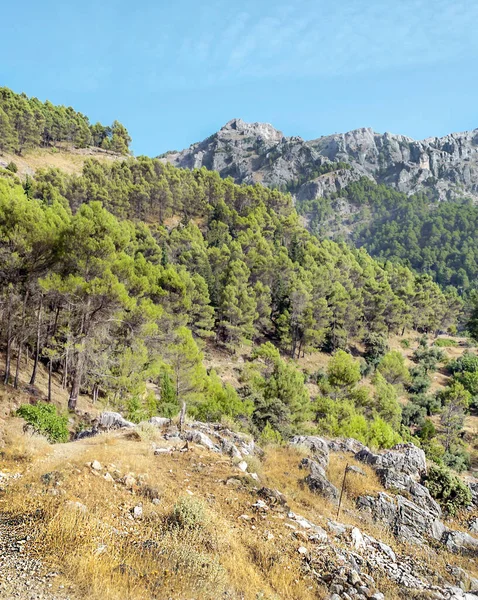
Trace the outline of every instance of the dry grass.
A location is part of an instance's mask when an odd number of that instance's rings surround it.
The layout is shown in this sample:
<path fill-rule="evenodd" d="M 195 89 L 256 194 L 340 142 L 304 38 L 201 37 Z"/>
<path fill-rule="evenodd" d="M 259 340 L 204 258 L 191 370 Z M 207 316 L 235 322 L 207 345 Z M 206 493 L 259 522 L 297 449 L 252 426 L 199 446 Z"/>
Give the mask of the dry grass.
<path fill-rule="evenodd" d="M 153 456 L 150 442 L 126 440 L 121 434 L 106 434 L 71 444 L 55 445 L 53 454 L 34 461 L 25 470 L 24 477 L 8 487 L 8 495 L 0 501 L 0 509 L 19 515 L 33 514 L 41 508 L 41 517 L 34 523 L 37 533 L 35 549 L 54 568 L 62 572 L 66 582 L 74 582 L 81 597 L 106 600 L 137 600 L 149 598 L 219 598 L 226 590 L 231 598 L 305 600 L 322 597 L 320 586 L 302 575 L 302 560 L 297 552 L 298 543 L 283 526 L 283 521 L 272 516 L 263 519 L 250 508 L 256 498 L 247 485 L 234 488 L 224 484 L 228 478 L 242 476 L 230 460 L 195 446 L 192 452 Z M 207 518 L 199 528 L 178 526 L 177 521 L 171 518 L 180 496 L 193 499 L 204 507 Z M 135 477 L 136 483 L 131 490 L 119 483 L 111 483 L 103 478 L 104 469 L 98 476 L 85 463 L 99 460 L 115 478 L 128 473 Z M 154 504 L 140 494 L 145 485 L 157 487 L 161 503 Z M 131 519 L 131 509 L 140 503 L 143 508 L 142 520 Z M 50 483 L 41 480 L 41 474 L 58 472 Z M 70 502 L 79 502 L 88 508 L 86 513 L 76 510 Z M 249 523 L 239 518 L 244 512 L 252 515 Z M 274 540 L 268 539 L 267 532 L 274 532 Z"/>
<path fill-rule="evenodd" d="M 20 156 L 13 154 L 6 153 L 1 156 L 2 162 L 14 162 L 18 168 L 18 176 L 23 179 L 27 174 L 32 176 L 38 169 L 53 168 L 59 168 L 64 172 L 70 174 L 80 174 L 87 159 L 94 158 L 102 162 L 109 162 L 117 160 L 124 160 L 125 157 L 98 151 L 94 149 L 77 149 L 66 147 L 58 149 L 46 148 L 40 148 L 29 151 L 24 155 Z"/>
<path fill-rule="evenodd" d="M 0 498 L 0 510 L 24 517 L 35 515 L 28 527 L 35 532 L 33 549 L 49 567 L 61 573 L 66 587 L 73 583 L 79 597 L 94 600 L 136 600 L 176 598 L 217 599 L 227 593 L 230 600 L 309 600 L 326 597 L 324 590 L 304 569 L 306 563 L 297 552 L 299 545 L 310 545 L 284 526 L 287 516 L 279 510 L 257 511 L 251 506 L 258 500 L 252 485 L 230 459 L 193 445 L 190 451 L 154 456 L 151 441 L 152 433 L 147 426 L 135 441 L 126 434 L 114 432 L 68 444 L 46 445 L 31 437 L 20 440 L 18 427 L 8 440 L 7 447 L 22 448 L 22 459 L 10 454 L 10 466 L 24 472 L 23 477 L 8 486 L 6 495 Z M 425 547 L 405 547 L 378 523 L 373 523 L 354 509 L 356 496 L 366 493 L 376 493 L 382 489 L 371 469 L 340 454 L 332 453 L 327 476 L 337 487 L 341 485 L 346 464 L 356 464 L 367 473 L 365 477 L 352 473 L 348 475 L 340 521 L 359 528 L 389 544 L 398 554 L 407 553 L 425 567 L 447 577 L 446 564 L 451 562 L 473 572 L 471 561 L 442 552 L 438 555 Z M 322 526 L 336 517 L 336 507 L 300 484 L 307 473 L 298 466 L 305 452 L 300 448 L 268 447 L 261 464 L 254 467 L 261 472 L 261 484 L 284 492 L 291 510 Z M 390 600 L 399 599 L 398 587 L 374 571 L 378 586 Z M 132 519 L 132 508 L 142 505 L 143 513 L 141 519 Z M 97 474 L 87 465 L 97 459 L 104 467 Z M 123 484 L 120 480 L 128 474 L 135 478 L 133 483 Z M 153 503 L 146 491 L 152 489 L 160 502 Z M 106 471 L 114 477 L 115 483 L 103 478 Z M 234 486 L 225 483 L 232 477 L 236 480 Z"/>

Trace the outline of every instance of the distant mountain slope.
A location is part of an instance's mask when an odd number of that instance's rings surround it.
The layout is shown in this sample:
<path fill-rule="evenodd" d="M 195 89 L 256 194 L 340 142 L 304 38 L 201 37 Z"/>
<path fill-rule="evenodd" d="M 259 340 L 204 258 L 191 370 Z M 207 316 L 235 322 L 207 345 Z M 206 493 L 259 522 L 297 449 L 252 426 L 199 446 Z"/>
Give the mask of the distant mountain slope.
<path fill-rule="evenodd" d="M 255 182 L 293 192 L 299 202 L 330 195 L 365 176 L 376 182 L 385 184 L 407 194 L 431 188 L 440 199 L 466 195 L 478 200 L 478 129 L 469 132 L 455 133 L 439 138 L 430 138 L 419 141 L 400 135 L 376 133 L 367 127 L 342 134 L 335 134 L 308 141 L 298 137 L 286 137 L 271 125 L 262 123 L 249 124 L 234 118 L 215 134 L 183 151 L 166 153 L 162 158 L 176 166 L 192 169 L 204 166 L 217 171 L 224 177 L 231 176 L 238 182 L 251 183 Z"/>

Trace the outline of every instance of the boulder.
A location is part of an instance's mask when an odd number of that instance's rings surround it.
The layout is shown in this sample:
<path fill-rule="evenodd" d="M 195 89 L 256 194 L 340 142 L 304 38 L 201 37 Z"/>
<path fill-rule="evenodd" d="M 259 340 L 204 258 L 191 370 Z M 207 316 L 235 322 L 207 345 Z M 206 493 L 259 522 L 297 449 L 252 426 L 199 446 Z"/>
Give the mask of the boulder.
<path fill-rule="evenodd" d="M 317 436 L 294 436 L 290 441 L 290 445 L 302 446 L 308 449 L 313 457 L 320 465 L 323 469 L 327 469 L 329 461 L 329 448 L 326 440 Z"/>
<path fill-rule="evenodd" d="M 380 454 L 375 454 L 367 448 L 360 450 L 355 456 L 356 459 L 370 465 L 376 469 L 393 469 L 395 473 L 399 473 L 410 476 L 413 480 L 418 481 L 426 474 L 426 459 L 423 450 L 410 443 L 405 444 L 399 444 L 395 446 L 390 450 Z"/>
<path fill-rule="evenodd" d="M 169 426 L 171 422 L 171 419 L 162 417 L 154 416 L 149 419 L 149 423 L 153 425 L 161 428 L 165 426 Z"/>
<path fill-rule="evenodd" d="M 323 467 L 318 462 L 304 457 L 299 466 L 309 470 L 309 474 L 304 480 L 310 489 L 310 490 L 323 496 L 327 499 L 335 503 L 338 502 L 339 493 L 337 489 L 327 478 Z"/>
<path fill-rule="evenodd" d="M 478 539 L 468 533 L 457 531 L 446 531 L 443 536 L 442 540 L 450 551 L 459 554 L 463 554 L 478 557 Z"/>
<path fill-rule="evenodd" d="M 220 450 L 204 432 L 191 430 L 185 433 L 184 438 L 188 441 L 196 443 L 205 447 L 211 450 L 218 452 Z"/>
<path fill-rule="evenodd" d="M 98 427 L 105 430 L 125 428 L 130 428 L 135 427 L 135 424 L 124 419 L 120 413 L 114 412 L 102 412 L 98 419 Z"/>
<path fill-rule="evenodd" d="M 329 452 L 338 452 L 345 453 L 347 452 L 355 454 L 364 449 L 365 445 L 361 442 L 352 438 L 341 439 L 340 437 L 336 439 L 330 440 L 327 441 Z"/>

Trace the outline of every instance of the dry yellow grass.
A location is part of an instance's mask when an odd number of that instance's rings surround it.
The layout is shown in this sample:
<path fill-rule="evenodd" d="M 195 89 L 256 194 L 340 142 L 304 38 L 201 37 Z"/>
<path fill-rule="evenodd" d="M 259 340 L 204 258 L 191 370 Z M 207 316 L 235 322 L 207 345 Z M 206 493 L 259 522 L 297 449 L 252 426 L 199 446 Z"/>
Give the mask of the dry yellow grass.
<path fill-rule="evenodd" d="M 109 162 L 117 160 L 124 160 L 126 157 L 100 151 L 95 149 L 76 149 L 68 147 L 56 148 L 40 148 L 29 151 L 21 156 L 14 154 L 5 153 L 0 157 L 2 161 L 7 163 L 11 161 L 17 165 L 18 169 L 17 175 L 23 179 L 27 174 L 31 175 L 39 169 L 50 168 L 59 168 L 64 172 L 70 174 L 80 174 L 84 164 L 87 159 L 94 158 L 102 162 Z"/>
<path fill-rule="evenodd" d="M 306 542 L 285 527 L 286 515 L 278 510 L 256 511 L 252 505 L 258 500 L 251 481 L 242 474 L 230 459 L 193 445 L 191 451 L 153 456 L 152 440 L 157 436 L 147 428 L 135 439 L 127 433 L 109 433 L 75 443 L 51 445 L 30 437 L 19 439 L 18 419 L 8 424 L 12 436 L 6 440 L 9 471 L 23 472 L 23 477 L 8 486 L 7 493 L 0 498 L 0 511 L 30 519 L 28 528 L 35 533 L 34 552 L 62 575 L 61 581 L 81 598 L 96 600 L 145 600 L 151 598 L 193 598 L 216 599 L 226 592 L 231 600 L 309 600 L 326 597 L 324 589 L 304 568 L 306 564 L 296 550 Z M 471 572 L 475 568 L 468 559 L 450 555 L 442 550 L 438 555 L 425 547 L 405 546 L 378 523 L 374 523 L 355 510 L 356 496 L 366 493 L 374 494 L 383 489 L 372 470 L 342 454 L 331 454 L 328 476 L 337 487 L 341 486 L 346 464 L 355 464 L 366 472 L 366 477 L 349 472 L 339 521 L 355 526 L 390 545 L 398 555 L 406 553 L 441 576 L 448 577 L 447 563 L 457 564 Z M 300 484 L 307 473 L 298 466 L 304 454 L 300 448 L 268 447 L 258 469 L 261 473 L 261 484 L 284 492 L 291 510 L 324 527 L 329 519 L 336 520 L 336 507 Z M 197 500 L 200 505 L 198 527 L 188 528 L 173 526 L 171 518 L 179 498 Z M 378 586 L 390 600 L 399 599 L 398 587 L 376 572 L 372 572 Z M 142 504 L 143 516 L 137 520 L 131 517 L 132 508 Z M 128 473 L 137 481 L 127 487 L 118 480 Z M 105 467 L 97 474 L 88 465 L 96 459 Z M 154 504 L 144 490 L 156 490 L 160 504 Z M 116 483 L 104 479 L 106 470 L 115 477 Z M 225 483 L 232 477 L 236 480 L 232 485 Z M 20 448 L 18 455 L 8 447 Z M 42 479 L 47 472 L 55 475 Z"/>
<path fill-rule="evenodd" d="M 10 486 L 7 496 L 0 501 L 0 508 L 18 515 L 33 514 L 40 508 L 43 516 L 34 523 L 37 532 L 36 551 L 63 574 L 65 582 L 74 582 L 79 596 L 102 600 L 184 597 L 218 598 L 225 589 L 231 598 L 305 600 L 322 597 L 320 586 L 302 574 L 302 559 L 297 553 L 298 543 L 283 526 L 283 521 L 274 517 L 263 519 L 250 508 L 256 497 L 246 484 L 237 488 L 226 485 L 225 481 L 232 476 L 241 477 L 240 473 L 230 460 L 196 447 L 191 452 L 154 456 L 150 442 L 128 440 L 117 434 L 107 434 L 76 443 L 55 445 L 51 456 L 36 457 L 30 465 L 16 465 L 25 472 L 23 478 Z M 170 529 L 168 520 L 179 497 L 191 495 L 204 503 L 210 515 L 207 527 L 199 532 Z M 161 501 L 156 506 L 141 495 L 141 485 L 135 485 L 131 491 L 122 485 L 109 482 L 84 464 L 98 459 L 111 473 L 134 474 L 138 482 L 158 488 Z M 60 484 L 50 486 L 41 481 L 41 474 L 60 472 Z M 139 504 L 143 505 L 143 519 L 131 521 L 130 510 Z M 86 513 L 74 509 L 70 502 L 79 502 L 89 508 Z M 252 515 L 249 522 L 238 517 L 245 513 Z M 274 532 L 274 541 L 268 539 L 267 532 Z"/>

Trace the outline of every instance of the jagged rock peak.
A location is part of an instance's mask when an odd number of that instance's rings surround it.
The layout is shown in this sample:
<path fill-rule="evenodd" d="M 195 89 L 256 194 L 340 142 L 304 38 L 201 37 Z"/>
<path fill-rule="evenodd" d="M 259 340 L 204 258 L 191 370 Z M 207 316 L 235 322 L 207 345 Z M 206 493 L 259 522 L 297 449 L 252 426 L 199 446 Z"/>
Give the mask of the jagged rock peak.
<path fill-rule="evenodd" d="M 224 133 L 230 133 L 232 132 L 236 134 L 248 136 L 261 137 L 268 141 L 281 141 L 284 136 L 282 132 L 274 128 L 271 124 L 258 122 L 252 123 L 248 123 L 239 118 L 236 118 L 229 121 L 220 129 L 219 134 Z"/>

